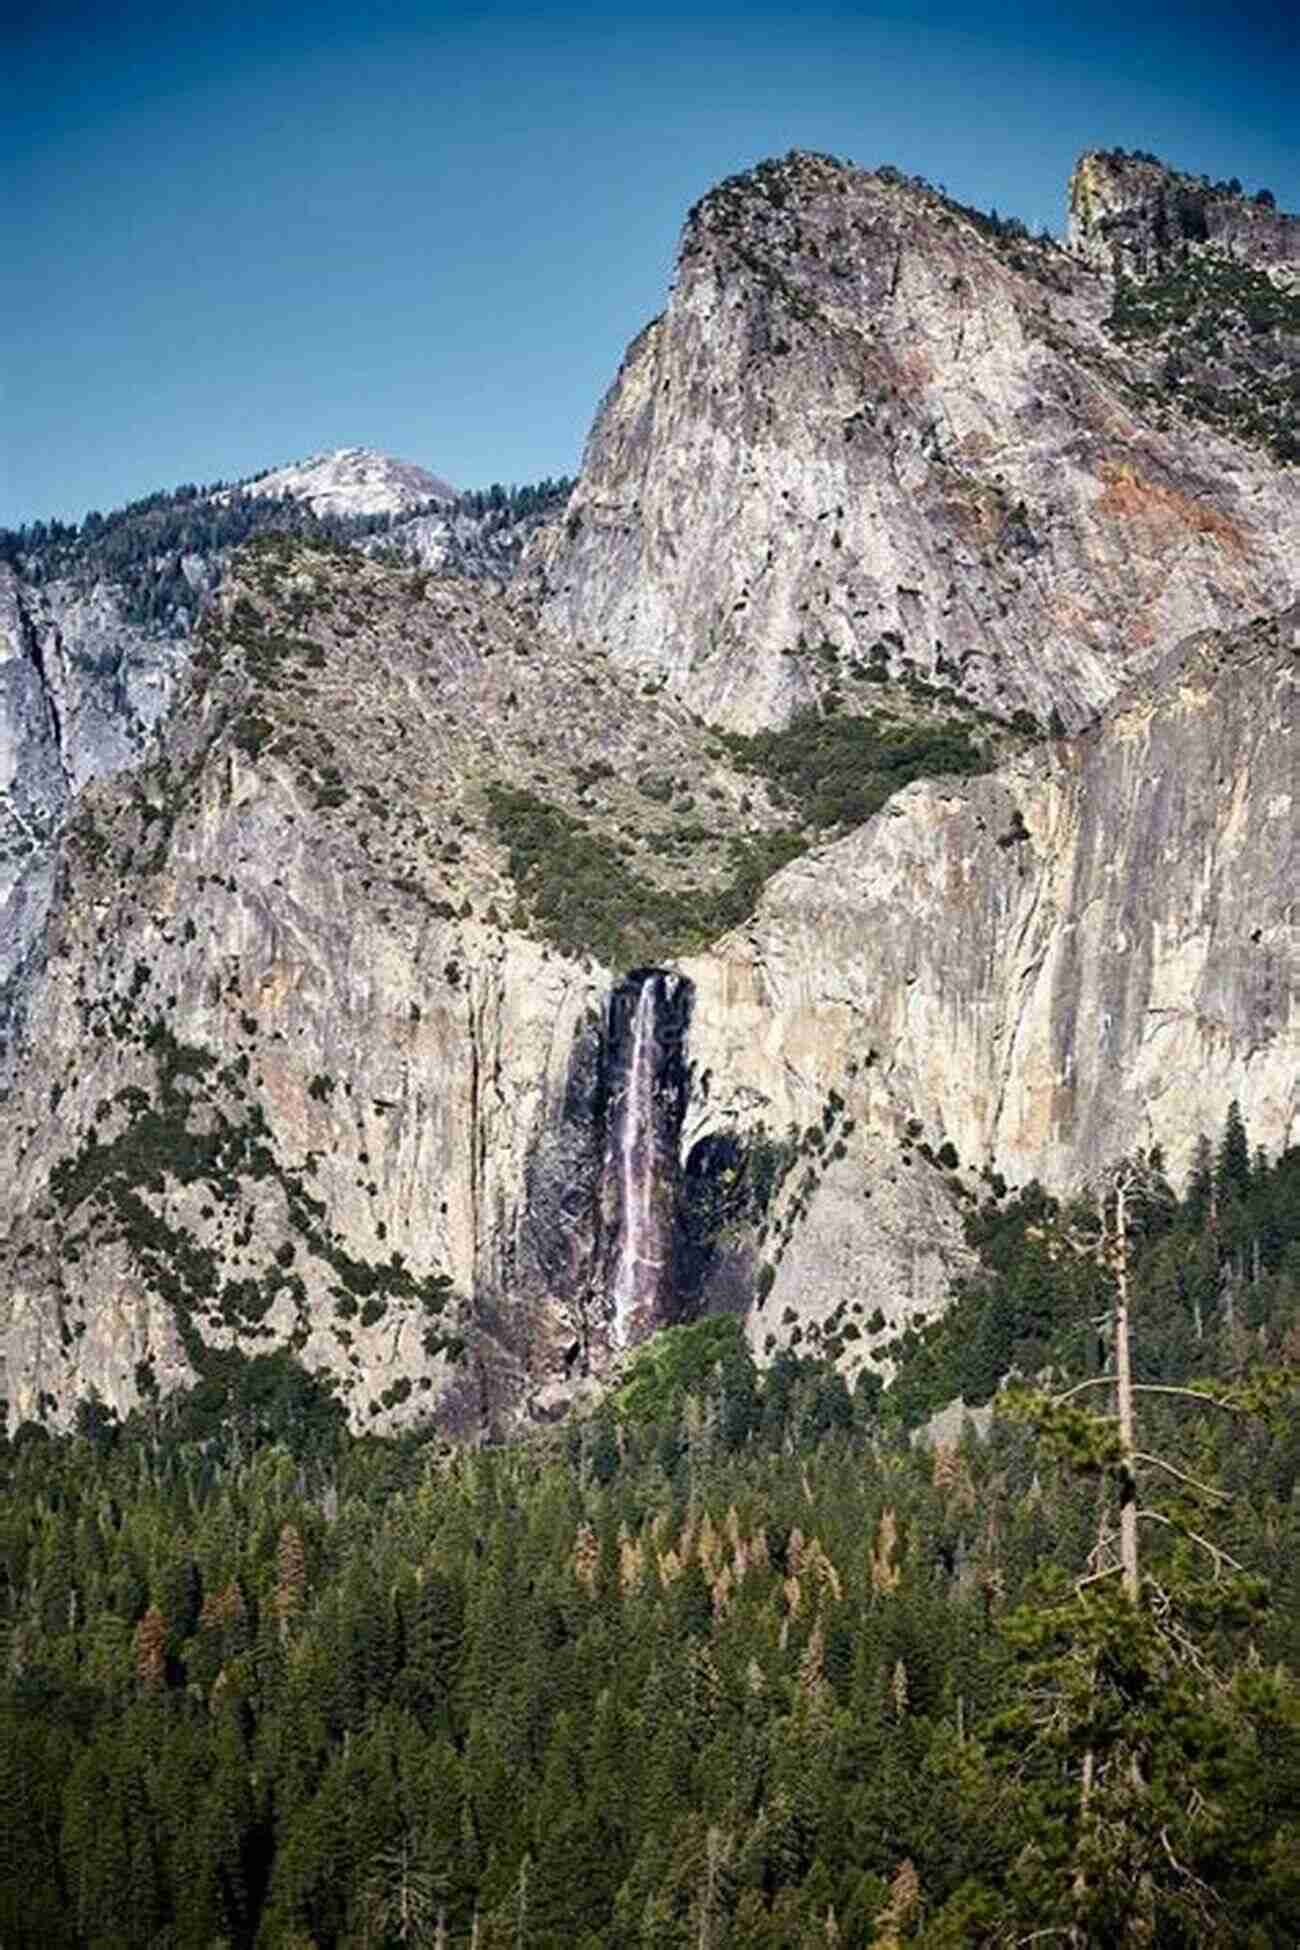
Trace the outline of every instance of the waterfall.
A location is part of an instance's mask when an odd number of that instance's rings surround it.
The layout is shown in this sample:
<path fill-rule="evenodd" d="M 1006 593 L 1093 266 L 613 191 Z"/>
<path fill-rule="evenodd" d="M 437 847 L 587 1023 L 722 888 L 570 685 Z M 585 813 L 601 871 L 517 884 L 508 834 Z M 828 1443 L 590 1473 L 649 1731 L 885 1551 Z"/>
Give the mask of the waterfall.
<path fill-rule="evenodd" d="M 686 1095 L 686 1071 L 682 1052 L 692 987 L 684 978 L 660 969 L 641 969 L 624 978 L 611 997 L 606 1040 L 606 1140 L 602 1192 L 605 1236 L 605 1292 L 611 1343 L 624 1348 L 661 1325 L 670 1311 L 675 1209 L 679 1171 L 678 1148 Z"/>
<path fill-rule="evenodd" d="M 655 1224 L 657 1165 L 654 1122 L 656 978 L 644 981 L 636 1002 L 621 1113 L 615 1124 L 620 1219 L 617 1256 L 611 1287 L 615 1339 L 625 1346 L 641 1309 L 654 1308 L 667 1258 L 662 1227 Z"/>

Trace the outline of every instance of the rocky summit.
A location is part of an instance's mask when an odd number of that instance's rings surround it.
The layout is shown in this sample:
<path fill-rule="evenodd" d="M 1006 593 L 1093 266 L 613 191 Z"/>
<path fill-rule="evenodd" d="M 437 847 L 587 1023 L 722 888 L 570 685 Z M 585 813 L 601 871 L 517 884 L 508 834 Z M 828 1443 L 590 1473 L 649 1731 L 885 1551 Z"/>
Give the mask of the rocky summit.
<path fill-rule="evenodd" d="M 633 344 L 598 416 L 566 519 L 534 542 L 530 557 L 546 622 L 660 680 L 707 719 L 744 732 L 782 723 L 860 678 L 941 688 L 1000 715 L 1080 727 L 1177 639 L 1200 627 L 1231 627 L 1290 598 L 1300 482 L 1254 434 L 1259 405 L 1227 370 L 1181 377 L 1154 371 L 1143 308 L 1157 298 L 1099 263 L 1095 241 L 1141 204 L 1112 165 L 1086 158 L 1075 175 L 1075 250 L 990 219 L 892 171 L 859 172 L 815 156 L 794 156 L 720 185 L 689 216 L 667 309 Z M 1161 291 L 1178 270 L 1198 347 L 1216 343 L 1236 317 L 1235 278 L 1264 306 L 1257 392 L 1280 387 L 1294 429 L 1300 304 L 1292 278 L 1297 225 L 1233 201 L 1253 242 L 1249 271 L 1216 243 L 1170 239 L 1168 256 L 1145 263 Z"/>
<path fill-rule="evenodd" d="M 943 1311 L 971 1260 L 966 1214 L 1011 1184 L 1077 1192 L 1126 1152 L 1158 1146 L 1175 1174 L 1234 1105 L 1270 1155 L 1296 1142 L 1300 1095 L 1296 941 L 1300 514 L 1300 224 L 1265 201 L 1116 152 L 1082 157 L 1071 183 L 1068 245 L 964 206 L 921 180 L 798 153 L 721 183 L 688 214 L 667 309 L 635 339 L 595 419 L 578 482 L 466 497 L 426 471 L 351 448 L 236 485 L 181 489 L 112 516 L 6 536 L 0 575 L 0 975 L 4 1014 L 0 1356 L 9 1421 L 67 1426 L 89 1393 L 120 1413 L 236 1361 L 281 1348 L 336 1383 L 357 1428 L 425 1421 L 474 1437 L 560 1414 L 646 1334 L 706 1312 L 737 1313 L 760 1360 L 791 1346 L 888 1377 L 899 1334 Z"/>
<path fill-rule="evenodd" d="M 341 516 L 414 515 L 434 503 L 453 504 L 457 491 L 444 480 L 414 463 L 399 461 L 367 448 L 346 448 L 324 453 L 256 477 L 248 486 L 248 492 L 262 498 L 288 497 L 306 503 L 315 513 Z"/>

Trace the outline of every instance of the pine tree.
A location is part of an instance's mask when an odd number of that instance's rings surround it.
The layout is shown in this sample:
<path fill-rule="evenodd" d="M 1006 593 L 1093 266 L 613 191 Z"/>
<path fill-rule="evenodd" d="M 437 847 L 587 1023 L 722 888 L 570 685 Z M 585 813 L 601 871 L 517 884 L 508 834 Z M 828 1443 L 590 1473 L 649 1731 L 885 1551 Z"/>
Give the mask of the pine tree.
<path fill-rule="evenodd" d="M 871 1950 L 900 1950 L 905 1931 L 909 1936 L 921 1904 L 921 1887 L 915 1867 L 910 1859 L 905 1859 L 899 1866 L 890 1882 L 887 1900 L 877 1917 Z"/>
<path fill-rule="evenodd" d="M 1192 1165 L 1185 1197 L 1185 1209 L 1193 1225 L 1200 1228 L 1210 1224 L 1215 1210 L 1215 1166 L 1213 1149 L 1208 1136 L 1203 1131 L 1198 1137 L 1194 1148 Z"/>
<path fill-rule="evenodd" d="M 1251 1190 L 1251 1161 L 1248 1137 L 1238 1101 L 1234 1098 L 1229 1106 L 1215 1164 L 1215 1188 L 1220 1209 L 1232 1201 L 1245 1201 Z"/>
<path fill-rule="evenodd" d="M 48 1950 L 71 1950 L 75 1940 L 75 1917 L 71 1912 L 64 1862 L 59 1851 L 63 1785 L 76 1765 L 80 1745 L 69 1727 L 44 1724 L 29 1713 L 0 1708 L 0 1873 L 0 1944 L 48 1946 Z"/>
<path fill-rule="evenodd" d="M 398 1840 L 377 1851 L 367 1867 L 363 1896 L 363 1909 L 366 1927 L 382 1941 L 392 1941 L 406 1947 L 432 1943 L 439 1911 L 434 1877 L 423 1854 L 409 1834 L 403 1833 Z"/>
<path fill-rule="evenodd" d="M 1234 1940 L 1231 1921 L 1198 1865 L 1216 1842 L 1210 1788 L 1215 1754 L 1231 1736 L 1235 1716 L 1229 1675 L 1217 1665 L 1206 1626 L 1249 1619 L 1260 1604 L 1263 1588 L 1209 1532 L 1226 1493 L 1143 1447 L 1135 1403 L 1147 1395 L 1182 1397 L 1235 1414 L 1250 1403 L 1251 1393 L 1134 1382 L 1131 1355 L 1130 1221 L 1147 1183 L 1144 1165 L 1125 1162 L 1113 1174 L 1109 1188 L 1106 1248 L 1114 1276 L 1112 1375 L 1085 1380 L 1057 1397 L 1027 1396 L 1019 1403 L 1068 1464 L 1104 1476 L 1112 1486 L 1087 1566 L 1071 1586 L 1058 1579 L 1047 1597 L 1012 1614 L 1004 1629 L 1024 1662 L 1026 1704 L 1005 1716 L 1004 1732 L 1015 1745 L 1011 1761 L 1036 1847 L 1024 1854 L 1010 1880 L 1011 1913 L 1059 1928 L 1073 1943 L 1143 1944 L 1166 1928 L 1171 1941 L 1226 1945 Z M 1181 1541 L 1184 1551 L 1154 1555 L 1139 1542 L 1142 1523 Z M 1099 1385 L 1113 1390 L 1115 1413 L 1101 1418 L 1081 1405 L 1078 1396 Z M 1175 1486 L 1167 1498 L 1151 1493 L 1151 1477 Z"/>

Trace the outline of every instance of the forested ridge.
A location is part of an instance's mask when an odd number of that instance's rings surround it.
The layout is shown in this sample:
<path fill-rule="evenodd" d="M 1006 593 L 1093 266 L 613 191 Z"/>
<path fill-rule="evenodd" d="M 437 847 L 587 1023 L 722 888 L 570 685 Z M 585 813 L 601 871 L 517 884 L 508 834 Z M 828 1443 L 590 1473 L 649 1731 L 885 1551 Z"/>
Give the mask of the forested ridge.
<path fill-rule="evenodd" d="M 899 1379 L 849 1390 L 828 1365 L 786 1354 L 760 1374 L 733 1319 L 709 1319 L 656 1336 L 598 1411 L 512 1447 L 454 1451 L 433 1437 L 348 1437 L 331 1397 L 279 1356 L 241 1363 L 118 1427 L 92 1402 L 69 1439 L 23 1428 L 1 1453 L 0 1941 L 6 1946 L 335 1946 L 437 1943 L 523 1950 L 1060 1943 L 1277 1946 L 1300 1941 L 1300 1439 L 1289 1376 L 1300 1353 L 1300 1152 L 1254 1159 L 1236 1114 L 1178 1197 L 1154 1157 L 1135 1162 L 1126 1193 L 1068 1206 L 993 1184 L 970 1224 L 984 1264 L 943 1326 L 898 1346 Z M 1130 1300 L 1142 1474 L 1142 1595 L 1131 1604 L 1112 1575 L 1115 1518 L 1130 1489 L 1108 1414 L 1118 1280 Z M 908 1435 L 963 1350 L 973 1399 L 993 1369 L 1032 1377 L 1038 1392 L 1003 1386 L 989 1439 L 922 1445 Z"/>
<path fill-rule="evenodd" d="M 573 483 L 565 477 L 520 486 L 495 484 L 397 512 L 349 515 L 318 512 L 305 500 L 287 492 L 277 496 L 258 494 L 255 478 L 241 483 L 186 484 L 150 494 L 107 513 L 91 509 L 80 524 L 53 519 L 0 530 L 0 558 L 36 587 L 64 580 L 86 588 L 103 579 L 119 586 L 123 617 L 144 629 L 193 624 L 209 589 L 203 575 L 192 577 L 193 569 L 259 536 L 289 536 L 358 547 L 390 537 L 401 560 L 402 530 L 422 516 L 439 516 L 454 529 L 471 523 L 481 544 L 518 527 L 524 530 L 561 510 Z"/>

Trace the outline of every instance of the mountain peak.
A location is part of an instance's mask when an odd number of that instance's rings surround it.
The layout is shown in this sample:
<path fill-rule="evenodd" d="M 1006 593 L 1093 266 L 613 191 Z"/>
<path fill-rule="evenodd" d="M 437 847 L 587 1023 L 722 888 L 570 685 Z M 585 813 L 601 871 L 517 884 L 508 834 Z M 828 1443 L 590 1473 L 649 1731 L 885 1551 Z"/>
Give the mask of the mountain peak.
<path fill-rule="evenodd" d="M 248 484 L 248 493 L 266 497 L 291 496 L 308 504 L 317 515 L 356 516 L 409 513 L 433 500 L 454 500 L 457 490 L 445 480 L 420 465 L 364 447 L 345 447 L 324 452 L 274 469 Z"/>
<path fill-rule="evenodd" d="M 871 170 L 796 151 L 719 183 L 689 213 L 668 308 L 633 344 L 597 421 L 565 520 L 539 537 L 529 556 L 549 624 L 644 672 L 709 721 L 749 735 L 848 704 L 859 681 L 952 698 L 1004 722 L 1084 724 L 1163 643 L 1198 623 L 1222 626 L 1283 600 L 1294 588 L 1287 534 L 1296 490 L 1244 443 L 1287 459 L 1292 296 L 1251 265 L 1206 260 L 1188 286 L 1143 308 L 1053 241 L 887 165 Z M 1170 182 L 1158 165 L 1129 177 L 1103 157 L 1080 172 L 1077 199 L 1095 223 Z M 1250 224 L 1257 207 L 1226 191 L 1221 201 Z M 1208 317 L 1218 350 L 1209 366 L 1198 328 Z"/>

